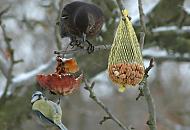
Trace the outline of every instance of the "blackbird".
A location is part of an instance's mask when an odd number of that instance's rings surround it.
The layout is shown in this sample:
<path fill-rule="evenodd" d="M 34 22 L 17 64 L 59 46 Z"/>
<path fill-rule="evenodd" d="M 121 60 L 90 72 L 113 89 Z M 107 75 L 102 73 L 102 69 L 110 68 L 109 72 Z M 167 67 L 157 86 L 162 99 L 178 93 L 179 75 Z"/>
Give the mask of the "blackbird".
<path fill-rule="evenodd" d="M 88 44 L 89 45 L 87 50 L 89 51 L 89 52 L 94 50 L 94 46 L 86 39 L 89 38 L 97 36 L 100 32 L 104 22 L 104 18 L 102 10 L 100 8 L 93 4 L 77 1 L 76 1 L 69 4 L 68 4 L 63 8 L 60 20 L 60 34 L 62 38 L 65 37 L 69 37 L 71 38 L 71 42 L 70 45 L 73 46 L 78 45 L 76 46 L 81 46 L 81 43 L 83 43 L 87 42 Z M 75 39 L 79 38 L 82 40 L 77 40 Z"/>

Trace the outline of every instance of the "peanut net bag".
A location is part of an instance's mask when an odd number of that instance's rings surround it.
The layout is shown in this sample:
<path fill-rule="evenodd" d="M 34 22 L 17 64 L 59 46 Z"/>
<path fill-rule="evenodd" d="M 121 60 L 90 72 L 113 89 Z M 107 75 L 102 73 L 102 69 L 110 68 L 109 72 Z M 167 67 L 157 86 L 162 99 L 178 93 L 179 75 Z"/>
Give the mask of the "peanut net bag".
<path fill-rule="evenodd" d="M 123 10 L 123 14 L 124 18 L 121 19 L 117 29 L 109 56 L 108 63 L 108 73 L 111 80 L 119 86 L 119 91 L 123 92 L 125 90 L 126 86 L 135 86 L 141 82 L 143 78 L 144 74 L 144 70 L 142 54 L 140 48 L 136 35 L 131 22 L 128 17 L 128 12 L 127 10 Z"/>

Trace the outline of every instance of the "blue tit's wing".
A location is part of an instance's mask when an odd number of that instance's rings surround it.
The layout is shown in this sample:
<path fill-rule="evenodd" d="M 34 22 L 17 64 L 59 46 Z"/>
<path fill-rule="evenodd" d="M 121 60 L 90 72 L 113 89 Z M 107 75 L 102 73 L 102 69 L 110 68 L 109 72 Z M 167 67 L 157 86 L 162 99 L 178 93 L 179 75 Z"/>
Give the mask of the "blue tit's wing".
<path fill-rule="evenodd" d="M 49 100 L 46 100 L 43 99 L 39 100 L 35 102 L 34 103 L 32 107 L 33 112 L 34 111 L 37 111 L 38 115 L 42 117 L 40 118 L 44 118 L 45 117 L 47 121 L 48 121 L 54 124 L 59 127 L 58 124 L 61 122 L 62 112 L 60 105 L 57 104 Z"/>
<path fill-rule="evenodd" d="M 33 110 L 34 113 L 39 117 L 42 122 L 46 124 L 46 123 L 50 124 L 54 124 L 54 122 L 48 118 L 45 117 L 41 112 L 37 110 Z"/>
<path fill-rule="evenodd" d="M 39 100 L 33 103 L 32 110 L 34 111 L 38 111 L 39 112 L 47 118 L 53 121 L 53 117 L 55 113 L 55 107 L 54 109 L 53 105 L 50 104 L 48 100 L 40 99 L 42 100 Z"/>

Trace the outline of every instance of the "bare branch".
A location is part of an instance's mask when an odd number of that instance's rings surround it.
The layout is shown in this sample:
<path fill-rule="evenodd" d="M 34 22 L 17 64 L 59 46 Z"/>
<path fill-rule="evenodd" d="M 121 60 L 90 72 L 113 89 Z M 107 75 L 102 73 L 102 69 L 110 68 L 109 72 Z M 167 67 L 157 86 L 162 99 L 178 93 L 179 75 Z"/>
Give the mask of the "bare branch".
<path fill-rule="evenodd" d="M 146 95 L 144 95 L 143 87 L 144 89 L 144 85 L 146 81 L 143 79 L 144 81 L 141 82 L 139 86 L 139 91 L 140 91 L 138 96 L 137 96 L 136 100 L 137 100 L 141 99 L 139 98 Z M 148 75 L 148 73 L 154 66 L 154 58 L 151 58 L 150 61 L 149 65 L 145 70 L 145 75 L 144 78 L 145 76 L 147 80 Z"/>
<path fill-rule="evenodd" d="M 55 26 L 55 38 L 57 49 L 60 50 L 62 49 L 60 37 L 59 32 L 59 27 L 56 23 Z M 59 3 L 59 10 L 57 10 L 57 17 L 56 21 L 58 22 L 60 18 L 62 10 L 63 2 L 65 0 L 60 0 Z"/>
<path fill-rule="evenodd" d="M 160 62 L 168 61 L 183 62 L 190 62 L 190 57 L 176 56 L 158 56 L 148 55 L 144 55 L 143 58 L 146 59 L 152 59 L 150 58 L 154 57 L 154 60 Z"/>
<path fill-rule="evenodd" d="M 145 75 L 148 75 L 148 73 L 154 66 L 154 58 L 151 58 L 150 61 L 149 65 L 145 70 Z"/>
<path fill-rule="evenodd" d="M 111 112 L 109 109 L 109 108 L 106 107 L 100 99 L 98 99 L 93 90 L 93 85 L 94 87 L 95 82 L 94 82 L 91 84 L 88 83 L 87 79 L 84 79 L 85 84 L 85 88 L 88 92 L 89 90 L 90 95 L 88 96 L 99 105 L 108 115 L 109 116 L 105 116 L 103 119 L 103 120 L 100 121 L 100 124 L 102 124 L 109 119 L 113 120 L 114 122 L 118 124 L 121 129 L 126 130 L 131 130 L 131 129 L 129 126 L 128 128 L 121 123 Z"/>
<path fill-rule="evenodd" d="M 7 35 L 5 30 L 5 26 L 4 25 L 0 25 L 1 27 L 4 39 L 5 42 L 7 46 L 7 50 L 10 55 L 10 64 L 7 75 L 7 79 L 4 92 L 3 93 L 1 100 L 1 104 L 2 104 L 4 103 L 6 99 L 6 95 L 8 90 L 8 88 L 12 81 L 12 76 L 13 78 L 12 73 L 14 65 L 14 60 L 15 62 L 14 57 L 14 51 L 11 46 L 11 40 Z"/>
<path fill-rule="evenodd" d="M 124 19 L 126 18 L 123 16 L 122 10 L 126 9 L 125 8 L 122 3 L 122 0 L 116 0 L 117 3 L 121 14 Z"/>
<path fill-rule="evenodd" d="M 143 88 L 139 86 L 139 94 L 136 99 L 137 100 L 141 99 L 139 98 L 143 96 L 144 96 Z"/>
<path fill-rule="evenodd" d="M 88 53 L 87 48 L 75 48 L 77 49 L 72 49 L 64 51 L 54 51 L 54 54 L 69 54 L 80 53 L 84 54 Z M 111 49 L 111 45 L 97 45 L 99 46 L 94 46 L 94 52 L 98 51 L 103 50 Z"/>
<path fill-rule="evenodd" d="M 147 86 L 147 82 L 148 74 L 149 70 L 153 67 L 153 61 L 155 60 L 151 59 L 150 62 L 149 67 L 145 70 L 145 74 L 143 79 L 139 85 L 139 89 L 140 87 L 143 91 L 143 95 L 144 95 L 147 102 L 149 115 L 149 120 L 148 118 L 147 125 L 148 125 L 150 130 L 154 130 L 158 129 L 156 127 L 156 118 L 155 105 L 152 97 L 150 91 L 149 87 Z M 140 41 L 141 43 L 140 42 L 141 47 L 144 46 L 144 40 L 146 31 L 146 27 L 144 19 L 144 14 L 142 6 L 142 1 L 140 0 L 138 0 L 139 10 L 140 17 L 141 27 L 144 34 L 145 35 L 141 35 L 141 37 L 142 37 Z M 139 97 L 138 95 L 138 97 L 137 100 Z"/>
<path fill-rule="evenodd" d="M 145 17 L 142 5 L 142 0 L 138 0 L 139 12 L 140 16 L 140 20 L 142 32 L 146 33 L 146 26 L 145 21 Z"/>
<path fill-rule="evenodd" d="M 183 26 L 183 25 L 187 17 L 186 17 L 188 14 L 183 8 L 182 6 L 180 13 L 180 16 L 177 23 L 179 29 L 180 28 Z"/>
<path fill-rule="evenodd" d="M 171 55 L 167 56 L 169 55 L 163 56 L 157 56 L 149 54 L 146 54 L 142 56 L 144 57 L 142 58 L 146 59 L 150 59 L 154 57 L 154 60 L 159 62 L 168 61 L 184 62 L 190 62 L 190 57 L 186 57 Z M 79 48 L 74 48 L 76 49 L 72 49 L 64 51 L 65 50 L 59 51 L 54 51 L 54 54 L 74 54 L 78 53 L 82 54 L 86 54 L 89 52 L 85 49 Z M 99 46 L 95 46 L 95 48 L 94 52 L 102 50 L 107 50 L 111 49 L 111 45 L 97 45 Z M 141 38 L 144 43 L 144 38 L 141 37 L 140 40 Z M 141 44 L 141 39 L 140 42 Z M 143 45 L 142 43 L 141 45 Z M 144 36 L 144 33 L 143 34 Z"/>
<path fill-rule="evenodd" d="M 9 62 L 6 61 L 4 57 L 0 55 L 0 70 L 5 77 L 6 79 L 8 77 L 8 73 L 9 67 L 10 66 Z"/>
<path fill-rule="evenodd" d="M 8 64 L 7 66 L 8 62 L 6 62 L 4 58 L 2 57 L 0 57 L 0 66 L 1 70 L 6 78 L 8 77 Z M 6 39 L 5 35 L 6 36 L 5 28 L 4 30 L 4 25 L 1 25 L 2 24 L 1 21 L 3 15 L 7 12 L 8 12 L 11 6 L 9 4 L 8 6 L 4 8 L 4 9 L 0 11 L 0 23 L 1 27 L 4 38 L 5 39 Z M 3 51 L 3 49 L 1 48 L 2 53 Z"/>
<path fill-rule="evenodd" d="M 140 43 L 139 41 L 141 50 L 142 51 L 144 47 L 145 34 L 144 32 L 140 32 Z"/>
<path fill-rule="evenodd" d="M 8 5 L 8 6 L 4 8 L 4 9 L 0 11 L 0 21 L 2 16 L 3 15 L 8 12 L 11 6 L 12 5 Z"/>
<path fill-rule="evenodd" d="M 99 123 L 101 125 L 106 121 L 110 119 L 112 119 L 108 116 L 109 117 L 105 116 L 103 118 Z"/>
<path fill-rule="evenodd" d="M 140 86 L 143 85 L 143 89 L 144 95 L 146 99 L 148 107 L 149 115 L 149 120 L 147 121 L 147 125 L 148 125 L 150 130 L 154 130 L 158 129 L 156 127 L 156 115 L 154 102 L 150 92 L 150 90 L 147 86 L 147 78 L 145 75 L 145 79 L 141 82 Z"/>

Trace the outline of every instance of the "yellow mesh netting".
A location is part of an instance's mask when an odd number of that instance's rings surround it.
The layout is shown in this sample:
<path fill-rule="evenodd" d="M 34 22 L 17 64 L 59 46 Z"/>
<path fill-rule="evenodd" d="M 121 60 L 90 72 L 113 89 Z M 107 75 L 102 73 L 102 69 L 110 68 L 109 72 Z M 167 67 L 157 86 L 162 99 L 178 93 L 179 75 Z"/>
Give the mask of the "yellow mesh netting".
<path fill-rule="evenodd" d="M 108 64 L 108 68 L 109 76 L 112 80 L 114 82 L 118 84 L 121 86 L 120 91 L 124 91 L 125 85 L 130 85 L 134 86 L 138 84 L 142 79 L 144 75 L 144 71 L 143 62 L 142 56 L 139 44 L 134 30 L 132 24 L 129 19 L 127 10 L 123 10 L 123 14 L 125 18 L 126 19 L 121 19 L 117 29 L 116 32 L 112 46 L 109 57 Z"/>

